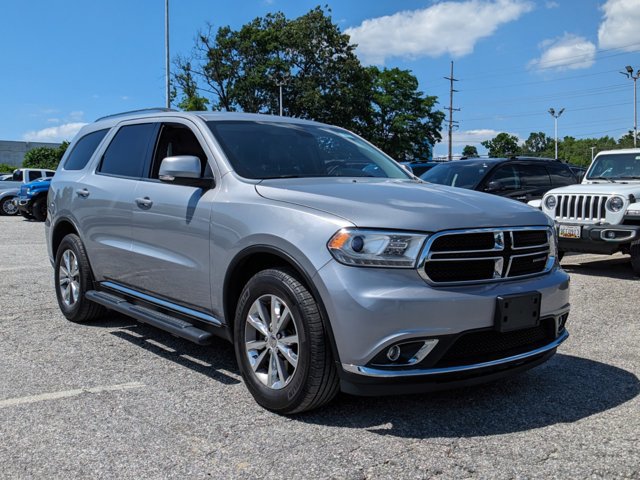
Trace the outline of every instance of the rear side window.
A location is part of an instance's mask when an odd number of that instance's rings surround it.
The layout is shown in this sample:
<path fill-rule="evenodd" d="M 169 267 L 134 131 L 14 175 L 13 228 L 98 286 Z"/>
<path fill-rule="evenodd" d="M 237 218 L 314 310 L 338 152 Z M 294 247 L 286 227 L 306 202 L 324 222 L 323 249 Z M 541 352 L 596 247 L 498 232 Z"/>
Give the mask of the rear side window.
<path fill-rule="evenodd" d="M 47 171 L 46 173 L 45 171 L 45 175 L 48 179 L 49 178 L 54 176 L 55 172 L 51 172 Z"/>
<path fill-rule="evenodd" d="M 109 129 L 104 129 L 93 132 L 86 135 L 77 141 L 66 161 L 63 168 L 66 170 L 80 170 L 84 168 Z M 47 176 L 52 176 L 52 174 L 47 173 Z"/>
<path fill-rule="evenodd" d="M 42 172 L 40 171 L 29 171 L 28 174 L 28 179 L 29 181 L 33 181 L 42 177 Z"/>
<path fill-rule="evenodd" d="M 551 178 L 552 186 L 557 187 L 571 185 L 576 183 L 577 179 L 569 167 L 563 164 L 550 164 L 546 166 L 548 170 Z"/>
<path fill-rule="evenodd" d="M 120 128 L 104 154 L 98 171 L 105 174 L 127 177 L 141 178 L 149 145 L 156 127 L 152 122 L 147 124 L 142 124 L 130 125 Z"/>
<path fill-rule="evenodd" d="M 548 172 L 543 165 L 531 164 L 525 165 L 518 165 L 518 168 L 522 185 L 529 187 L 535 187 L 550 188 L 551 185 Z"/>

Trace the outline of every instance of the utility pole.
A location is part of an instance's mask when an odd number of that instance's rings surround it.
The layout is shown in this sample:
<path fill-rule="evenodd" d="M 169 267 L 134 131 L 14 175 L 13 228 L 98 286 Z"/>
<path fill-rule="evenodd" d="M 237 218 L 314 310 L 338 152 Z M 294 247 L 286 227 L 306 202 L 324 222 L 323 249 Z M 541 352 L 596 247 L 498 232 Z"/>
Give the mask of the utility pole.
<path fill-rule="evenodd" d="M 637 71 L 635 75 L 634 75 L 632 66 L 625 66 L 626 72 L 619 72 L 633 80 L 634 98 L 633 103 L 634 101 L 634 136 L 633 140 L 634 144 L 634 148 L 637 148 L 637 97 L 636 82 L 639 77 L 640 79 L 640 70 Z"/>
<path fill-rule="evenodd" d="M 448 129 L 448 160 L 451 161 L 452 159 L 452 139 L 453 127 L 459 123 L 453 121 L 453 112 L 461 110 L 458 108 L 453 108 L 453 93 L 458 91 L 453 88 L 454 82 L 459 80 L 454 78 L 453 71 L 453 61 L 451 61 L 450 77 L 443 77 L 450 81 L 450 102 L 449 107 L 445 110 L 449 110 Z"/>
<path fill-rule="evenodd" d="M 594 158 L 594 154 L 596 147 L 597 146 L 593 146 L 589 148 L 591 148 L 591 162 L 593 162 Z"/>
<path fill-rule="evenodd" d="M 554 108 L 549 108 L 549 113 L 554 117 L 554 121 L 555 143 L 555 158 L 557 161 L 558 157 L 558 118 L 561 116 L 565 109 L 563 108 L 559 111 L 556 113 Z"/>
<path fill-rule="evenodd" d="M 166 88 L 166 107 L 170 109 L 170 69 L 169 36 L 169 0 L 165 0 L 165 54 Z"/>

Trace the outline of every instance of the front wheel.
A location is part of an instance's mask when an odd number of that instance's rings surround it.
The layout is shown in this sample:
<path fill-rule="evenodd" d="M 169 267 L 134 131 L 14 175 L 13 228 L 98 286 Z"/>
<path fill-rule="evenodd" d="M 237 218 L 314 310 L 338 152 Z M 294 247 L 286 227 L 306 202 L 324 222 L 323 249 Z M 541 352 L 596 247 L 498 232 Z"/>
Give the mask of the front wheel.
<path fill-rule="evenodd" d="M 33 201 L 32 208 L 32 214 L 35 220 L 42 222 L 46 221 L 47 213 L 47 200 L 46 196 L 42 196 L 37 198 Z"/>
<path fill-rule="evenodd" d="M 339 385 L 336 368 L 333 362 L 330 345 L 326 337 L 318 305 L 306 287 L 288 269 L 269 269 L 260 272 L 251 278 L 243 290 L 236 312 L 234 328 L 234 342 L 237 361 L 247 387 L 259 404 L 275 413 L 292 414 L 317 408 L 328 402 L 337 394 Z"/>
<path fill-rule="evenodd" d="M 68 320 L 79 323 L 90 321 L 98 318 L 105 312 L 103 307 L 86 299 L 84 294 L 93 288 L 93 280 L 88 258 L 81 240 L 76 234 L 69 234 L 63 238 L 57 251 L 54 270 L 55 274 L 54 278 L 57 300 L 62 313 Z"/>
<path fill-rule="evenodd" d="M 18 208 L 13 202 L 14 197 L 6 197 L 0 201 L 0 214 L 9 216 L 13 216 L 18 214 Z"/>

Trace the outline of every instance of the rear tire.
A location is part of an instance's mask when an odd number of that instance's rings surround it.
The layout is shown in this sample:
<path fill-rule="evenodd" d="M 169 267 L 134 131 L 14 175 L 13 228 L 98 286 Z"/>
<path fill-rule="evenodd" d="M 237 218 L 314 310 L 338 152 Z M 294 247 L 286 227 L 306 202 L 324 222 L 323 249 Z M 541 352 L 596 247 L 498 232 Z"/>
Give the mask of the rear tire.
<path fill-rule="evenodd" d="M 46 221 L 47 213 L 47 196 L 42 196 L 37 198 L 33 201 L 32 208 L 32 214 L 35 220 L 42 222 Z"/>
<path fill-rule="evenodd" d="M 636 275 L 640 276 L 640 240 L 631 244 L 630 249 L 631 261 L 631 265 L 633 270 Z"/>
<path fill-rule="evenodd" d="M 16 197 L 6 197 L 0 201 L 0 215 L 13 216 L 18 215 L 18 208 L 11 201 Z"/>
<path fill-rule="evenodd" d="M 259 272 L 251 278 L 243 290 L 236 311 L 234 330 L 234 343 L 237 361 L 246 385 L 257 402 L 266 409 L 282 414 L 293 414 L 317 408 L 329 402 L 338 393 L 339 383 L 336 369 L 317 303 L 308 290 L 289 269 L 270 269 Z"/>
<path fill-rule="evenodd" d="M 92 273 L 86 252 L 80 238 L 74 234 L 68 234 L 61 242 L 56 254 L 54 270 L 54 281 L 58 303 L 63 315 L 72 322 L 81 323 L 95 320 L 104 314 L 105 308 L 86 299 L 85 293 L 94 288 Z"/>

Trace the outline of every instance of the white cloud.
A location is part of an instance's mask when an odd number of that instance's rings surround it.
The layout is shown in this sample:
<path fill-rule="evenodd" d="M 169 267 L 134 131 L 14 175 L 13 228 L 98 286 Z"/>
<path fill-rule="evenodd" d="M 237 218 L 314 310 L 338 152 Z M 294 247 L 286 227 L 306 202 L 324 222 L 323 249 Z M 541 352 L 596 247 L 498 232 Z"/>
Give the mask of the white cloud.
<path fill-rule="evenodd" d="M 640 6 L 637 0 L 609 0 L 601 7 L 604 12 L 604 19 L 599 28 L 598 33 L 599 46 L 601 49 L 618 48 L 622 48 L 628 51 L 634 51 L 640 49 Z"/>
<path fill-rule="evenodd" d="M 53 127 L 49 127 L 39 130 L 30 131 L 23 134 L 23 139 L 27 141 L 56 142 L 60 142 L 65 140 L 70 141 L 81 128 L 87 124 L 79 121 L 73 123 L 68 123 Z"/>
<path fill-rule="evenodd" d="M 560 6 L 558 2 L 554 1 L 548 1 L 545 3 L 545 7 L 548 9 L 552 9 L 557 8 Z"/>
<path fill-rule="evenodd" d="M 533 3 L 526 0 L 467 0 L 460 2 L 445 1 L 420 10 L 402 11 L 391 15 L 365 20 L 358 26 L 344 30 L 358 46 L 357 52 L 365 63 L 382 65 L 388 57 L 416 58 L 425 56 L 436 57 L 447 54 L 457 58 L 473 52 L 476 42 L 483 38 L 491 36 L 501 24 L 513 21 L 533 9 Z"/>
<path fill-rule="evenodd" d="M 70 122 L 78 122 L 82 120 L 84 116 L 84 112 L 82 111 L 73 111 L 69 113 L 68 118 Z"/>
<path fill-rule="evenodd" d="M 596 47 L 593 43 L 584 38 L 573 34 L 566 33 L 561 37 L 544 41 L 539 45 L 544 51 L 540 57 L 529 62 L 529 68 L 544 69 L 571 70 L 591 67 L 595 61 Z"/>
<path fill-rule="evenodd" d="M 502 131 L 490 129 L 474 129 L 476 130 L 456 131 L 453 132 L 453 144 L 461 144 L 478 145 L 483 141 L 492 139 Z M 447 132 L 442 132 L 443 143 L 447 143 Z M 515 133 L 507 132 L 509 135 L 513 135 L 519 138 L 519 135 Z"/>
<path fill-rule="evenodd" d="M 49 118 L 45 121 L 48 123 L 60 123 L 60 119 L 58 118 Z"/>

